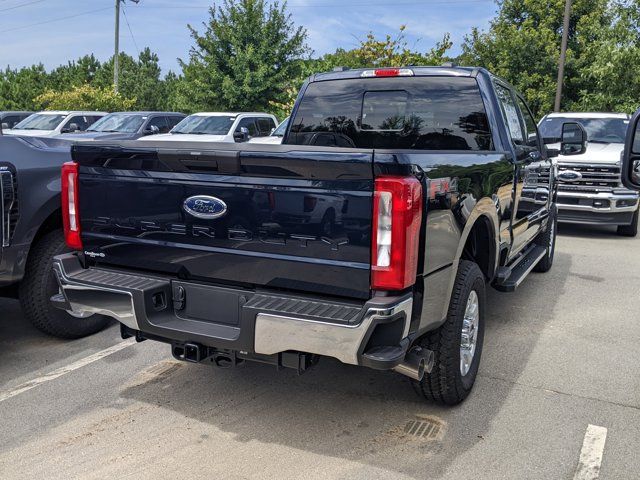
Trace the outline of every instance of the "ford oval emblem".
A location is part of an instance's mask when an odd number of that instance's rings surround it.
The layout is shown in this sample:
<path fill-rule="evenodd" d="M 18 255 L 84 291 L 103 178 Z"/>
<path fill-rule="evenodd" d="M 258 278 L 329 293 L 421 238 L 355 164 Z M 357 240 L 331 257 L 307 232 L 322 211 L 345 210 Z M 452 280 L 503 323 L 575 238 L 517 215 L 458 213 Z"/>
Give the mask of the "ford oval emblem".
<path fill-rule="evenodd" d="M 579 180 L 582 178 L 582 174 L 579 172 L 571 170 L 566 170 L 568 171 L 563 171 L 558 174 L 558 177 L 560 181 L 565 182 L 574 182 Z"/>
<path fill-rule="evenodd" d="M 225 215 L 227 211 L 227 206 L 225 202 L 218 198 L 212 196 L 200 195 L 187 198 L 183 203 L 183 209 L 189 214 L 195 217 L 203 219 L 216 219 Z"/>

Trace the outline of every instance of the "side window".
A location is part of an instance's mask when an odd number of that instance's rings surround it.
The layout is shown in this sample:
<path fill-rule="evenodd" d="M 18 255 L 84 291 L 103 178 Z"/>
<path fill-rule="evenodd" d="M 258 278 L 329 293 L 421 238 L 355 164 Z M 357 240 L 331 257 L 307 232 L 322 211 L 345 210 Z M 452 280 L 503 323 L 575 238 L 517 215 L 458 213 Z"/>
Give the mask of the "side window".
<path fill-rule="evenodd" d="M 87 119 L 88 127 L 89 127 L 103 117 L 97 116 L 88 116 Z"/>
<path fill-rule="evenodd" d="M 531 147 L 536 149 L 540 149 L 539 139 L 536 124 L 533 117 L 524 100 L 518 96 L 517 101 L 519 107 L 524 121 L 526 140 L 526 146 Z"/>
<path fill-rule="evenodd" d="M 79 131 L 83 131 L 87 129 L 89 125 L 85 116 L 73 116 L 65 123 L 64 127 L 67 128 L 72 124 L 76 124 L 78 128 Z"/>
<path fill-rule="evenodd" d="M 21 120 L 20 117 L 19 117 L 15 115 L 11 115 L 13 116 L 8 116 L 1 120 L 1 123 L 6 124 L 7 124 L 10 129 L 14 127 Z"/>
<path fill-rule="evenodd" d="M 520 121 L 520 117 L 516 106 L 509 90 L 501 85 L 496 85 L 496 92 L 498 97 L 504 114 L 506 118 L 511 138 L 516 145 L 524 145 L 524 135 Z"/>
<path fill-rule="evenodd" d="M 167 117 L 167 119 L 168 124 L 170 130 L 171 129 L 181 121 L 184 117 L 172 116 Z"/>
<path fill-rule="evenodd" d="M 260 133 L 260 136 L 267 136 L 271 134 L 271 132 L 276 126 L 272 118 L 267 117 L 257 118 L 258 129 Z"/>
<path fill-rule="evenodd" d="M 258 136 L 258 131 L 255 122 L 255 118 L 251 117 L 248 117 L 241 119 L 236 128 L 236 134 L 243 127 L 247 128 L 251 137 Z"/>
<path fill-rule="evenodd" d="M 148 121 L 147 129 L 148 128 L 155 126 L 159 129 L 159 133 L 167 133 L 170 129 L 165 117 L 163 116 L 157 116 Z"/>

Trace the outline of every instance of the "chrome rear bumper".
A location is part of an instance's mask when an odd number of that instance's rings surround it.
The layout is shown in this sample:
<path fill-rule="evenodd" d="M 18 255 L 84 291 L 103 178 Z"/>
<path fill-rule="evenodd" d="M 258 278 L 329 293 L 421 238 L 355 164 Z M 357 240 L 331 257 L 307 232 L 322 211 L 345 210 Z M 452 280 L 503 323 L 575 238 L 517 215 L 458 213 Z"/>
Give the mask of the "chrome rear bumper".
<path fill-rule="evenodd" d="M 175 343 L 197 343 L 205 346 L 268 355 L 289 351 L 296 351 L 332 357 L 348 364 L 361 365 L 384 369 L 393 368 L 402 361 L 411 342 L 408 340 L 413 302 L 411 294 L 398 297 L 375 297 L 365 303 L 347 302 L 266 292 L 260 292 L 217 286 L 191 283 L 168 277 L 143 275 L 101 268 L 83 268 L 76 254 L 66 254 L 54 258 L 54 269 L 64 301 L 59 307 L 79 313 L 96 313 L 113 317 L 130 329 L 150 338 Z M 394 338 L 391 346 L 397 346 L 394 358 L 368 357 L 367 350 L 371 344 L 380 348 L 377 327 L 384 325 L 388 337 L 390 323 Z M 176 295 L 179 288 L 185 296 L 181 304 Z M 198 309 L 189 310 L 190 306 L 199 302 Z"/>

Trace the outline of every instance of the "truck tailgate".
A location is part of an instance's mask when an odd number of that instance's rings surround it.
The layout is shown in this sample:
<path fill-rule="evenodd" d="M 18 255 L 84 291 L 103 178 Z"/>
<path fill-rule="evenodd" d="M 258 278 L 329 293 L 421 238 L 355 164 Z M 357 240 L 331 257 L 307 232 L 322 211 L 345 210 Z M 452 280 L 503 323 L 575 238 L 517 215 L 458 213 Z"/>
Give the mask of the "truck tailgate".
<path fill-rule="evenodd" d="M 373 151 L 314 147 L 231 144 L 197 144 L 182 142 L 145 143 L 123 142 L 116 146 L 97 143 L 89 145 L 74 145 L 73 158 L 80 165 L 79 204 L 84 254 L 88 262 L 173 275 L 179 278 L 252 288 L 267 287 L 356 298 L 368 298 L 370 279 L 370 242 L 373 183 Z"/>

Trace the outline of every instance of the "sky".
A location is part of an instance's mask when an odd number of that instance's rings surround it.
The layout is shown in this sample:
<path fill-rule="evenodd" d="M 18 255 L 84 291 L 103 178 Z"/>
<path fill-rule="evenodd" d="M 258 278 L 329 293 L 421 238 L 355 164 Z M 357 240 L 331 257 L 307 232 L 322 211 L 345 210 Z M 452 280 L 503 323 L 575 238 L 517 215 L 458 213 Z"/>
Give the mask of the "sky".
<path fill-rule="evenodd" d="M 307 29 L 308 43 L 316 56 L 333 51 L 339 47 L 347 49 L 355 47 L 371 31 L 377 36 L 382 37 L 387 34 L 397 35 L 400 25 L 406 25 L 406 38 L 411 48 L 427 52 L 448 31 L 454 44 L 452 54 L 459 54 L 464 36 L 470 32 L 472 27 L 486 28 L 497 10 L 494 0 L 291 0 L 287 3 L 294 23 Z M 92 52 L 99 60 L 107 60 L 114 52 L 114 0 L 0 0 L 0 67 L 20 67 L 40 63 L 49 69 Z M 208 7 L 213 4 L 212 0 L 142 0 L 137 4 L 127 0 L 124 5 L 120 28 L 120 50 L 136 57 L 139 50 L 147 46 L 159 55 L 161 67 L 165 73 L 170 70 L 179 71 L 177 58 L 187 58 L 189 49 L 193 43 L 187 28 L 187 23 L 202 31 L 202 23 L 208 19 Z"/>

